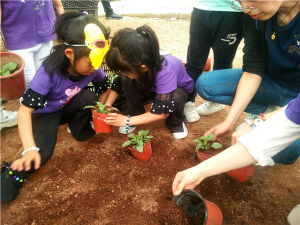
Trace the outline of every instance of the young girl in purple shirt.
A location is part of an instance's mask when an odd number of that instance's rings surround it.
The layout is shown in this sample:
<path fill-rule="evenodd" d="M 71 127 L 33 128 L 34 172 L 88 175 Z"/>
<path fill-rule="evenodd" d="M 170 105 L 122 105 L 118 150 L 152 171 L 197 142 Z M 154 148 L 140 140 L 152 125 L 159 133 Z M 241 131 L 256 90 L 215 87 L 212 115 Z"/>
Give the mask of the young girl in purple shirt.
<path fill-rule="evenodd" d="M 69 129 L 76 140 L 80 141 L 84 141 L 96 134 L 90 123 L 92 116 L 90 109 L 82 109 L 87 105 L 93 105 L 97 98 L 95 93 L 84 88 L 92 81 L 98 90 L 102 91 L 98 101 L 104 103 L 109 91 L 109 86 L 105 78 L 105 74 L 102 70 L 97 68 L 101 65 L 103 57 L 108 49 L 108 43 L 109 31 L 95 18 L 76 11 L 70 11 L 59 16 L 55 25 L 55 32 L 60 44 L 54 47 L 52 53 L 47 57 L 31 82 L 28 89 L 21 99 L 21 104 L 18 114 L 18 119 L 19 131 L 23 148 L 22 157 L 10 163 L 3 163 L 1 170 L 1 199 L 8 201 L 14 200 L 25 179 L 48 161 L 52 155 L 56 145 L 57 135 L 59 125 L 68 123 Z"/>
<path fill-rule="evenodd" d="M 124 134 L 133 132 L 138 125 L 144 124 L 164 119 L 166 119 L 166 123 L 172 133 L 174 138 L 179 139 L 185 138 L 188 134 L 182 113 L 189 94 L 192 92 L 194 83 L 187 73 L 180 59 L 170 55 L 160 56 L 158 39 L 154 31 L 148 25 L 144 25 L 136 29 L 126 28 L 119 31 L 112 40 L 110 49 L 106 56 L 106 61 L 109 68 L 119 75 L 111 89 L 107 102 L 107 104 L 113 105 L 122 88 L 126 97 L 127 109 L 128 116 L 112 113 L 106 118 L 105 122 L 110 125 L 119 126 L 119 132 Z M 146 112 L 141 103 L 141 97 L 149 96 L 154 99 L 150 112 Z M 119 85 L 116 81 L 120 80 Z"/>

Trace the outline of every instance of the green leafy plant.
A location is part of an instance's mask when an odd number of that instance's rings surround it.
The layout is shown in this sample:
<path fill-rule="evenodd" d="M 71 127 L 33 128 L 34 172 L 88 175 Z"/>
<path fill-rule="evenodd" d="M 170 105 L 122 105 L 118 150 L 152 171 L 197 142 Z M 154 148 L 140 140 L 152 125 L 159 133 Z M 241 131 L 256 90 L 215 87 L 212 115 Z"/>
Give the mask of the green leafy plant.
<path fill-rule="evenodd" d="M 106 76 L 109 80 L 110 81 L 110 85 L 112 85 L 114 78 L 115 78 L 119 75 L 115 75 L 111 72 L 110 72 L 106 74 Z"/>
<path fill-rule="evenodd" d="M 205 149 L 206 150 L 210 148 L 211 147 L 215 149 L 220 149 L 222 146 L 223 145 L 218 142 L 215 142 L 211 143 L 211 141 L 213 138 L 215 134 L 213 133 L 212 133 L 207 136 L 206 137 L 202 136 L 194 140 L 193 142 L 197 143 L 195 151 L 196 153 L 201 147 L 201 149 Z"/>
<path fill-rule="evenodd" d="M 111 113 L 112 109 L 113 110 L 117 112 L 118 112 L 120 111 L 116 108 L 112 107 L 107 107 L 107 105 L 105 104 L 103 104 L 99 102 L 95 102 L 95 105 L 93 106 L 85 106 L 84 109 L 89 108 L 95 109 L 94 111 L 98 113 L 106 114 Z"/>
<path fill-rule="evenodd" d="M 149 131 L 150 130 L 143 131 L 145 130 L 140 130 L 136 136 L 134 133 L 130 133 L 128 136 L 129 140 L 125 141 L 122 146 L 123 147 L 125 147 L 131 145 L 133 146 L 131 147 L 137 149 L 137 151 L 142 152 L 143 150 L 143 146 L 148 142 L 150 138 L 153 138 L 153 136 L 148 135 Z"/>
<path fill-rule="evenodd" d="M 13 61 L 10 62 L 4 65 L 0 71 L 0 75 L 3 76 L 10 75 L 12 71 L 14 71 L 17 67 L 17 63 Z"/>

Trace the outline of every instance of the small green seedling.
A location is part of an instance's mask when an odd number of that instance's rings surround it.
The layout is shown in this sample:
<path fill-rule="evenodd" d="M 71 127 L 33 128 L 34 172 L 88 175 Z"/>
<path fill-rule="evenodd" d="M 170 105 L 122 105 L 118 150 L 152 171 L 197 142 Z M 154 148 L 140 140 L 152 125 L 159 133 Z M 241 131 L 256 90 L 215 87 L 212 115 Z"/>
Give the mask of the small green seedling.
<path fill-rule="evenodd" d="M 210 148 L 211 147 L 215 149 L 220 149 L 222 146 L 223 145 L 218 142 L 215 142 L 211 143 L 211 141 L 213 138 L 215 134 L 213 133 L 212 133 L 207 136 L 206 137 L 202 136 L 194 140 L 195 141 L 192 141 L 197 143 L 195 151 L 196 153 L 201 147 L 201 149 L 205 149 L 206 150 Z"/>
<path fill-rule="evenodd" d="M 130 145 L 134 145 L 131 147 L 137 149 L 137 151 L 142 152 L 143 150 L 143 146 L 148 142 L 150 138 L 153 138 L 153 136 L 148 136 L 149 130 L 143 131 L 145 130 L 140 130 L 136 136 L 134 133 L 130 133 L 128 136 L 130 139 L 124 142 L 122 146 L 123 147 L 129 146 Z"/>
<path fill-rule="evenodd" d="M 111 72 L 110 72 L 106 74 L 107 77 L 112 85 L 114 79 L 115 78 L 119 75 L 115 75 Z"/>
<path fill-rule="evenodd" d="M 95 109 L 94 111 L 98 113 L 106 114 L 111 113 L 112 109 L 113 110 L 117 112 L 118 112 L 120 111 L 116 108 L 112 107 L 107 108 L 109 107 L 106 107 L 106 104 L 103 104 L 99 102 L 95 102 L 95 105 L 93 106 L 85 106 L 84 109 L 89 108 Z"/>
<path fill-rule="evenodd" d="M 17 67 L 17 63 L 13 61 L 9 62 L 9 63 L 4 65 L 0 71 L 0 75 L 3 76 L 10 75 L 12 71 L 14 71 Z"/>

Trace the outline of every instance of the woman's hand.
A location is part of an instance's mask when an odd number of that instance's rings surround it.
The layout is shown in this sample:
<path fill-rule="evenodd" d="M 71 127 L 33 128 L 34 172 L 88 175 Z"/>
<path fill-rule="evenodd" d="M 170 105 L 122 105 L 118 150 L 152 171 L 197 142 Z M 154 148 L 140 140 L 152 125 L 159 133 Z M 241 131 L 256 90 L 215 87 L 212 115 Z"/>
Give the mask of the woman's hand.
<path fill-rule="evenodd" d="M 13 171 L 15 170 L 20 171 L 24 170 L 27 171 L 31 169 L 31 162 L 34 162 L 34 169 L 37 170 L 40 166 L 41 162 L 41 158 L 40 154 L 36 151 L 35 150 L 31 150 L 27 152 L 20 158 L 21 159 L 16 160 L 12 163 L 10 167 Z"/>
<path fill-rule="evenodd" d="M 192 167 L 183 171 L 177 173 L 173 182 L 172 187 L 173 195 L 179 195 L 183 189 L 193 189 L 205 178 L 200 177 L 199 174 L 199 170 L 197 166 L 193 166 L 195 167 Z"/>
<path fill-rule="evenodd" d="M 231 141 L 231 145 L 233 145 L 237 142 L 237 138 L 239 138 L 246 134 L 246 133 L 250 133 L 252 129 L 249 124 L 244 124 L 242 127 L 235 131 L 232 135 Z"/>
<path fill-rule="evenodd" d="M 117 113 L 109 113 L 107 117 L 104 120 L 104 121 L 106 124 L 115 126 L 124 127 L 126 126 L 127 118 L 128 117 Z"/>
<path fill-rule="evenodd" d="M 222 136 L 228 133 L 233 130 L 233 125 L 225 120 L 225 122 L 224 120 L 221 124 L 217 124 L 219 125 L 213 127 L 208 131 L 204 134 L 204 138 L 205 137 L 211 133 L 215 133 L 215 134 L 212 140 L 213 141 L 217 140 L 220 141 L 220 136 Z"/>

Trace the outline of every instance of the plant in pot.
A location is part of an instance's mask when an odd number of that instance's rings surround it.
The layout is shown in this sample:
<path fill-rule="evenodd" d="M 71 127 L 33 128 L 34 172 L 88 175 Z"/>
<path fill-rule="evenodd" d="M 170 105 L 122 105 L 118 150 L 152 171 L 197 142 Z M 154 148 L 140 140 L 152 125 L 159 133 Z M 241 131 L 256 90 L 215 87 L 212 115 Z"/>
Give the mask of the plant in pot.
<path fill-rule="evenodd" d="M 24 70 L 25 63 L 22 57 L 17 54 L 9 52 L 1 52 L 0 61 L 0 65 L 4 65 L 1 69 L 0 74 L 1 94 L 0 98 L 4 100 L 12 100 L 19 99 L 24 93 L 26 89 Z"/>
<path fill-rule="evenodd" d="M 133 156 L 142 161 L 145 161 L 149 159 L 152 153 L 151 143 L 150 139 L 154 137 L 150 135 L 149 134 L 149 130 L 141 130 L 137 132 L 139 133 L 130 133 L 127 138 L 125 142 L 123 143 L 122 147 L 126 147 L 130 150 L 133 155 Z"/>
<path fill-rule="evenodd" d="M 223 145 L 217 142 L 210 143 L 214 136 L 214 133 L 212 133 L 205 137 L 205 138 L 202 136 L 192 141 L 197 143 L 195 151 L 197 152 L 197 157 L 200 162 L 202 162 L 211 157 L 223 151 Z M 235 180 L 239 182 L 245 182 L 249 176 L 251 176 L 254 172 L 254 167 L 255 166 L 252 165 L 233 170 L 226 172 L 226 174 Z M 208 150 L 211 148 L 215 149 L 220 151 L 213 152 L 211 152 L 215 150 L 211 150 L 209 154 L 205 154 L 199 150 L 201 149 Z"/>
<path fill-rule="evenodd" d="M 14 61 L 10 61 L 10 62 L 4 65 L 0 70 L 0 75 L 3 76 L 9 75 L 11 74 L 15 71 L 17 67 L 17 63 Z"/>
<path fill-rule="evenodd" d="M 95 131 L 99 133 L 108 133 L 112 131 L 112 125 L 109 125 L 104 122 L 104 120 L 108 115 L 109 113 L 114 112 L 119 112 L 119 110 L 118 109 L 111 106 L 106 105 L 99 102 L 95 102 L 95 105 L 91 106 L 85 106 L 84 109 L 89 108 L 91 108 L 92 112 L 94 128 Z"/>

